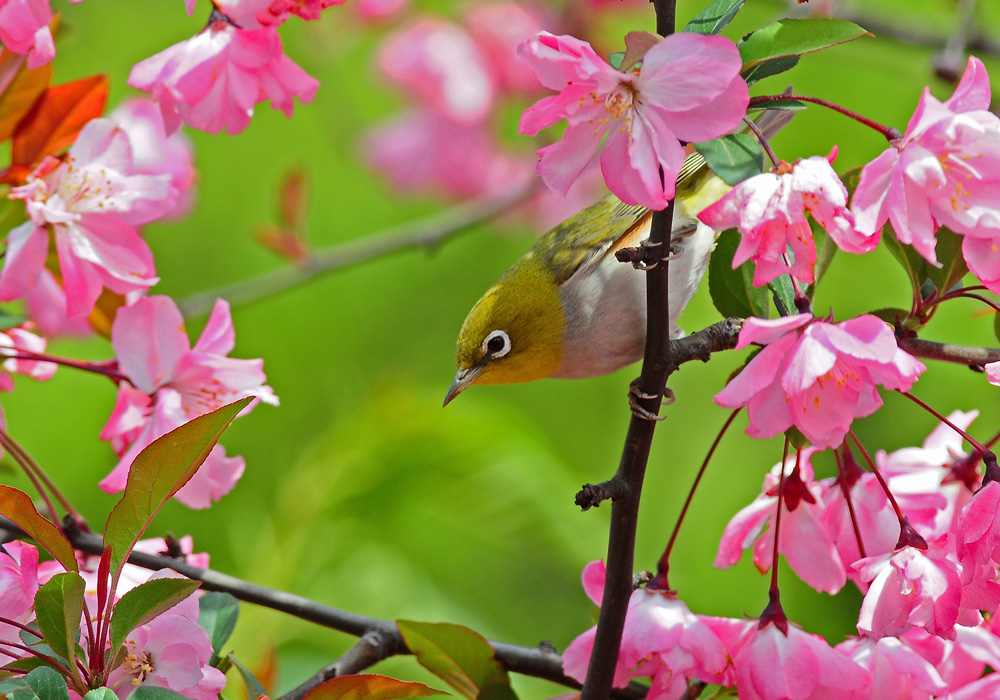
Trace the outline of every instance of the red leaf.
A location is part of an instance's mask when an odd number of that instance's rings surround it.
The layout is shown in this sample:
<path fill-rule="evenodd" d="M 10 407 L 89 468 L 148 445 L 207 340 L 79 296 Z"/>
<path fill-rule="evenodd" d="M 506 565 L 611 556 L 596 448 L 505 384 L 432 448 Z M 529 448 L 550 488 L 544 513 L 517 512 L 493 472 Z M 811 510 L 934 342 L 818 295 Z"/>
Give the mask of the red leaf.
<path fill-rule="evenodd" d="M 403 698 L 422 697 L 448 694 L 443 691 L 434 689 L 421 683 L 401 681 L 387 676 L 372 674 L 343 675 L 327 681 L 308 693 L 303 700 L 394 700 Z"/>
<path fill-rule="evenodd" d="M 69 571 L 77 571 L 78 567 L 73 548 L 60 529 L 38 513 L 28 495 L 10 486 L 0 485 L 0 513 L 15 523 Z"/>
<path fill-rule="evenodd" d="M 24 57 L 5 50 L 0 53 L 0 142 L 10 139 L 18 124 L 48 87 L 52 74 L 52 63 L 28 71 Z"/>
<path fill-rule="evenodd" d="M 85 124 L 103 113 L 108 91 L 108 79 L 106 75 L 99 75 L 48 88 L 37 101 L 34 106 L 17 126 L 14 134 L 12 160 L 14 165 L 33 166 L 45 157 L 71 145 Z"/>

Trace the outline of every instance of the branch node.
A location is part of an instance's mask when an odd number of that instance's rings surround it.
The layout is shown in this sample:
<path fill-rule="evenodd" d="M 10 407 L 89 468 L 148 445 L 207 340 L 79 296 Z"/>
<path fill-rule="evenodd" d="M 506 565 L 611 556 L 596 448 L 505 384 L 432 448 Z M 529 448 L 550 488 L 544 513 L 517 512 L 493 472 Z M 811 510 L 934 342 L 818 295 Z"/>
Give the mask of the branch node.
<path fill-rule="evenodd" d="M 585 484 L 577 494 L 575 498 L 575 504 L 585 511 L 593 507 L 598 507 L 604 500 L 614 500 L 623 496 L 628 492 L 628 486 L 617 476 L 610 480 L 596 484 Z"/>

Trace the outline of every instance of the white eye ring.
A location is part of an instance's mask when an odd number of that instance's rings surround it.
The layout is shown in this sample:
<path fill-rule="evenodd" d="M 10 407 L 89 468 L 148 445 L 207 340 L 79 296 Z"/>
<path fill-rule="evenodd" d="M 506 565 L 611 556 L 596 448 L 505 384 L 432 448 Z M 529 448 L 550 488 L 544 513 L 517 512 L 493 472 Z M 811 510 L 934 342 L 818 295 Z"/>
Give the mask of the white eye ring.
<path fill-rule="evenodd" d="M 507 333 L 502 330 L 494 330 L 485 338 L 482 344 L 482 349 L 484 356 L 496 359 L 507 355 L 511 349 L 511 342 Z"/>

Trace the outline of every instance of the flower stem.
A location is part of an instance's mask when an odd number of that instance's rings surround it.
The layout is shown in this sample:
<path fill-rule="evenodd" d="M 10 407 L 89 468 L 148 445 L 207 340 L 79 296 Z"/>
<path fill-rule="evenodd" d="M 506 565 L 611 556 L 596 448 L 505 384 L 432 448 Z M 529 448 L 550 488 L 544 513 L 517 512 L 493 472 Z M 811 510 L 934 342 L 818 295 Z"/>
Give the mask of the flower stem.
<path fill-rule="evenodd" d="M 834 450 L 834 455 L 840 477 L 838 481 L 846 502 L 859 551 L 860 557 L 865 558 L 866 554 L 850 491 L 849 478 L 846 469 L 845 462 L 849 454 L 846 445 L 842 445 L 841 450 Z"/>
<path fill-rule="evenodd" d="M 774 536 L 771 567 L 771 580 L 769 590 L 769 602 L 762 613 L 759 622 L 758 629 L 762 629 L 772 623 L 787 636 L 788 622 L 780 603 L 780 593 L 778 583 L 778 566 L 781 517 L 784 495 L 784 474 L 788 457 L 789 441 L 786 436 L 783 450 L 783 454 L 779 470 L 779 477 L 774 528 Z M 798 471 L 801 454 L 797 449 L 795 471 Z"/>
<path fill-rule="evenodd" d="M 77 361 L 71 359 L 18 349 L 13 351 L 9 348 L 0 348 L 0 358 L 9 359 L 18 359 L 42 362 L 47 362 L 104 375 L 118 382 L 129 380 L 126 376 L 116 369 L 94 363 Z"/>
<path fill-rule="evenodd" d="M 60 520 L 58 514 L 35 469 L 35 465 L 30 460 L 26 460 L 24 454 L 4 430 L 0 430 L 0 447 L 6 449 L 31 482 L 37 492 L 45 503 L 46 508 L 49 512 L 49 519 L 54 524 L 58 524 Z"/>
<path fill-rule="evenodd" d="M 748 127 L 753 133 L 776 169 L 779 165 L 780 161 L 771 147 L 767 139 L 751 118 L 745 116 L 743 120 Z"/>
<path fill-rule="evenodd" d="M 71 503 L 61 492 L 44 471 L 17 442 L 4 431 L 0 429 L 0 444 L 10 452 L 12 456 L 25 471 L 46 502 L 52 512 L 54 524 L 59 524 L 59 520 L 54 511 L 51 504 L 38 483 L 35 481 L 35 477 L 41 481 L 49 491 L 79 525 L 85 522 L 82 515 L 75 509 Z"/>
<path fill-rule="evenodd" d="M 777 101 L 796 100 L 813 103 L 835 111 L 877 131 L 885 137 L 888 141 L 893 142 L 902 138 L 903 134 L 893 127 L 883 125 L 837 104 L 816 97 L 801 95 L 783 95 L 776 95 L 760 96 L 751 98 L 749 104 L 751 106 Z"/>

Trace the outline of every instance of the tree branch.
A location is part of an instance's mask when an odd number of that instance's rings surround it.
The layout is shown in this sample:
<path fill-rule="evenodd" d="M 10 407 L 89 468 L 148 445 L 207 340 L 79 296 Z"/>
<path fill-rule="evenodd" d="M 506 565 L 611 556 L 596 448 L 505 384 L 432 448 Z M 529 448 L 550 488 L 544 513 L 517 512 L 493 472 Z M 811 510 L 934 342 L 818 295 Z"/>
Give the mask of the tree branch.
<path fill-rule="evenodd" d="M 300 263 L 288 265 L 255 277 L 193 294 L 177 303 L 184 317 L 202 316 L 209 312 L 217 298 L 224 298 L 234 306 L 252 303 L 311 281 L 328 272 L 411 248 L 426 248 L 432 250 L 449 239 L 465 232 L 472 227 L 505 211 L 528 196 L 536 187 L 534 183 L 510 191 L 500 196 L 487 196 L 461 203 L 423 219 L 392 227 L 355 240 L 321 249 Z"/>
<path fill-rule="evenodd" d="M 196 567 L 174 558 L 133 551 L 128 558 L 129 563 L 151 570 L 171 569 L 190 579 L 203 582 L 202 589 L 229 593 L 240 600 L 283 612 L 316 624 L 367 639 L 357 644 L 342 657 L 307 680 L 303 686 L 315 683 L 310 689 L 332 676 L 329 669 L 345 669 L 339 673 L 355 672 L 389 656 L 410 653 L 395 622 L 373 618 L 327 606 L 297 595 L 265 587 L 210 569 Z M 526 647 L 502 642 L 490 641 L 496 657 L 508 671 L 540 678 L 572 688 L 580 688 L 579 684 L 562 673 L 562 657 L 547 644 L 536 647 Z M 63 531 L 74 548 L 88 554 L 100 555 L 104 550 L 103 537 L 70 526 Z M 7 518 L 0 516 L 0 542 L 28 538 L 24 531 Z M 616 689 L 611 695 L 619 700 L 639 700 L 645 696 L 646 688 L 634 682 L 624 689 Z M 300 688 L 296 688 L 286 696 L 291 700 Z"/>
<path fill-rule="evenodd" d="M 905 336 L 897 338 L 899 347 L 917 357 L 949 362 L 966 365 L 975 370 L 982 371 L 984 364 L 1000 361 L 1000 348 L 988 348 L 956 345 L 925 340 L 911 336 Z"/>

